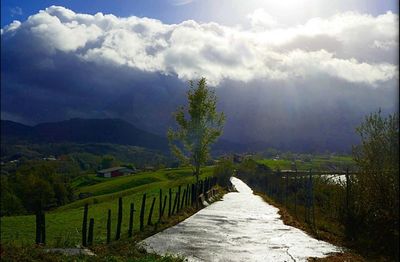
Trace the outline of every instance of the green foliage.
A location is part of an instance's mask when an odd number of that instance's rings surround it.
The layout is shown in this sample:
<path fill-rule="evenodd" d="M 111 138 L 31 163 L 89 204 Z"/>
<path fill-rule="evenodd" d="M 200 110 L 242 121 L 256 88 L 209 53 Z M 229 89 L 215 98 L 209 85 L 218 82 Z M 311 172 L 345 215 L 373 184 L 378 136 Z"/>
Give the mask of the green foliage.
<path fill-rule="evenodd" d="M 116 165 L 114 157 L 110 156 L 103 156 L 102 160 L 101 161 L 101 168 L 104 169 L 110 168 L 114 166 L 115 165 Z"/>
<path fill-rule="evenodd" d="M 222 133 L 224 118 L 223 113 L 217 113 L 216 108 L 216 104 L 217 100 L 214 92 L 208 89 L 205 78 L 201 78 L 195 87 L 193 81 L 190 82 L 190 89 L 187 94 L 188 104 L 187 108 L 183 107 L 179 108 L 175 115 L 175 119 L 179 127 L 178 130 L 169 129 L 167 134 L 170 144 L 171 150 L 179 160 L 186 164 L 190 164 L 197 178 L 199 174 L 200 168 L 206 161 L 209 155 L 210 147 Z"/>
<path fill-rule="evenodd" d="M 224 187 L 230 185 L 230 177 L 234 175 L 234 166 L 232 161 L 227 159 L 221 159 L 214 168 L 213 173 L 216 178 L 217 176 L 218 182 L 218 184 Z"/>
<path fill-rule="evenodd" d="M 257 169 L 257 162 L 251 159 L 246 159 L 240 163 L 238 167 L 238 174 L 249 176 L 251 176 L 256 175 Z"/>
<path fill-rule="evenodd" d="M 237 176 L 247 182 L 251 187 L 255 188 L 259 188 L 265 185 L 266 185 L 266 181 L 267 175 L 272 175 L 272 171 L 268 166 L 261 164 L 257 163 L 257 162 L 250 158 L 248 158 L 241 162 L 237 167 Z"/>
<path fill-rule="evenodd" d="M 59 144 L 34 144 L 14 145 L 2 144 L 1 149 L 6 155 L 1 157 L 6 161 L 1 170 L 2 176 L 7 181 L 1 184 L 2 195 L 1 200 L 0 215 L 12 215 L 33 212 L 38 206 L 43 205 L 43 209 L 67 204 L 74 199 L 73 189 L 100 183 L 107 179 L 88 175 L 89 172 L 93 173 L 102 168 L 118 165 L 125 162 L 125 166 L 132 168 L 136 165 L 142 167 L 149 165 L 160 167 L 170 163 L 170 159 L 158 152 L 138 147 L 107 144 L 82 144 L 63 143 Z M 124 187 L 106 189 L 104 192 L 112 193 L 116 190 L 122 190 L 139 185 L 127 183 Z M 42 156 L 56 155 L 58 160 L 48 161 L 42 160 Z M 9 162 L 10 154 L 21 157 L 15 162 Z M 28 155 L 38 159 L 28 159 L 24 157 L 26 152 L 36 152 Z M 40 187 L 45 191 L 37 196 L 36 186 Z M 143 181 L 139 184 L 146 183 L 150 181 Z"/>
<path fill-rule="evenodd" d="M 20 199 L 16 196 L 11 186 L 9 185 L 7 176 L 2 175 L 0 176 L 1 182 L 1 188 L 0 194 L 1 204 L 0 215 L 3 216 L 8 216 L 14 214 L 21 214 L 25 212 L 25 209 L 22 204 Z"/>
<path fill-rule="evenodd" d="M 380 111 L 366 117 L 365 121 L 356 129 L 361 138 L 361 144 L 353 148 L 353 152 L 354 158 L 360 169 L 360 173 L 352 183 L 352 187 L 354 198 L 352 202 L 352 211 L 347 218 L 348 225 L 351 229 L 349 237 L 363 239 L 368 242 L 368 246 L 376 245 L 384 241 L 388 241 L 397 247 L 398 253 L 399 231 L 399 115 L 395 114 L 383 117 Z M 393 246 L 388 244 L 385 248 L 388 252 L 393 252 Z M 372 235 L 375 237 L 367 238 Z"/>
<path fill-rule="evenodd" d="M 70 202 L 73 198 L 73 194 L 72 189 L 69 185 L 69 178 L 57 173 L 59 167 L 56 162 L 36 161 L 26 161 L 17 168 L 14 175 L 10 174 L 6 176 L 2 177 L 2 185 L 1 183 L 2 196 L 1 215 L 8 215 L 24 213 L 24 211 L 33 212 L 39 209 L 47 209 L 54 206 L 58 206 Z M 10 206 L 13 202 L 14 207 Z"/>
<path fill-rule="evenodd" d="M 16 181 L 19 181 L 20 193 L 22 199 L 25 206 L 27 210 L 31 211 L 35 211 L 46 207 L 53 204 L 55 201 L 55 194 L 51 184 L 48 180 L 43 179 L 36 175 L 32 174 L 28 174 L 23 177 L 19 176 Z M 23 181 L 19 180 L 23 179 Z"/>
<path fill-rule="evenodd" d="M 31 160 L 35 159 L 37 160 L 50 155 L 58 156 L 56 157 L 62 161 L 52 161 L 58 163 L 60 169 L 59 173 L 67 173 L 70 175 L 77 175 L 83 171 L 95 171 L 101 168 L 101 163 L 103 156 L 108 156 L 112 157 L 117 161 L 116 164 L 124 163 L 125 164 L 134 164 L 135 167 L 142 168 L 148 165 L 157 167 L 161 165 L 169 166 L 172 162 L 172 158 L 159 151 L 134 146 L 126 145 L 99 143 L 78 144 L 74 143 L 40 144 L 32 144 L 26 143 L 18 145 L 1 143 L 1 160 L 7 163 L 12 158 L 18 156 L 20 161 L 24 158 Z M 1 168 L 7 170 L 7 166 L 12 164 L 7 164 Z"/>

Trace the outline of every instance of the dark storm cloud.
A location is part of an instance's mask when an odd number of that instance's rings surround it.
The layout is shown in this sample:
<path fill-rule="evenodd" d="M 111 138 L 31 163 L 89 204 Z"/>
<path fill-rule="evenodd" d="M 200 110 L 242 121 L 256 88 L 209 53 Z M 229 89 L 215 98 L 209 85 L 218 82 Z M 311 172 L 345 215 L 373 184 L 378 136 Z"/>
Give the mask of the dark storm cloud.
<path fill-rule="evenodd" d="M 309 30 L 315 27 L 314 21 L 299 28 L 290 28 L 285 31 L 246 32 L 212 23 L 200 24 L 193 21 L 187 21 L 177 25 L 166 25 L 159 21 L 146 18 L 118 18 L 114 16 L 100 14 L 92 15 L 78 14 L 61 7 L 52 7 L 31 17 L 23 23 L 15 22 L 2 30 L 1 70 L 1 104 L 2 118 L 32 123 L 62 120 L 75 117 L 96 118 L 122 118 L 148 130 L 164 134 L 167 127 L 173 122 L 172 113 L 178 105 L 184 103 L 188 79 L 206 76 L 212 86 L 216 88 L 220 109 L 226 112 L 227 118 L 225 137 L 235 141 L 250 142 L 260 141 L 272 146 L 299 150 L 324 148 L 338 150 L 347 150 L 356 139 L 354 128 L 366 114 L 381 108 L 386 112 L 397 111 L 398 69 L 397 62 L 386 58 L 399 45 L 387 29 L 377 25 L 389 25 L 398 18 L 393 13 L 375 17 L 348 14 L 341 17 L 346 21 L 353 19 L 361 22 L 349 29 L 344 24 L 340 30 L 333 26 L 336 18 L 320 22 L 324 28 L 336 28 L 336 32 L 311 34 Z M 342 32 L 360 29 L 358 37 L 366 39 L 369 45 L 357 53 L 353 44 L 358 42 L 352 36 Z M 374 25 L 368 35 L 364 32 L 365 24 Z M 271 36 L 277 36 L 271 43 Z M 289 33 L 295 35 L 287 39 Z"/>

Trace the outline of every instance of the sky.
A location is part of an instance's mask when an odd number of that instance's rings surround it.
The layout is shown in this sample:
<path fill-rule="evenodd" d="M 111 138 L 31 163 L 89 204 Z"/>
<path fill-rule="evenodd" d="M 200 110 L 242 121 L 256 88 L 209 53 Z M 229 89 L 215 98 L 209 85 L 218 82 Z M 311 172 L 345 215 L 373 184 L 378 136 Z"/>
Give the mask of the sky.
<path fill-rule="evenodd" d="M 261 141 L 278 145 L 323 144 L 330 147 L 337 136 L 343 144 L 354 142 L 354 127 L 361 122 L 364 116 L 381 108 L 385 113 L 398 112 L 398 1 L 360 0 L 347 1 L 295 0 L 268 1 L 254 0 L 242 1 L 228 0 L 104 1 L 10 1 L 1 1 L 1 118 L 29 124 L 63 120 L 75 117 L 92 118 L 122 118 L 144 129 L 162 134 L 173 121 L 172 113 L 176 107 L 183 103 L 189 80 L 206 77 L 210 87 L 217 91 L 219 108 L 227 113 L 227 121 L 224 136 L 229 139 L 250 142 Z M 243 122 L 248 128 L 242 130 Z"/>
<path fill-rule="evenodd" d="M 394 13 L 398 13 L 398 1 L 390 0 L 377 1 L 373 0 L 326 1 L 316 0 L 284 0 L 280 1 L 270 0 L 192 0 L 137 0 L 133 1 L 121 0 L 94 0 L 88 1 L 74 0 L 52 1 L 45 0 L 37 1 L 15 0 L 1 0 L 1 26 L 3 27 L 15 20 L 25 20 L 31 15 L 52 5 L 63 6 L 76 12 L 92 14 L 99 12 L 110 14 L 120 17 L 136 16 L 141 17 L 147 17 L 157 19 L 169 24 L 176 23 L 191 19 L 200 22 L 214 22 L 225 25 L 234 26 L 245 22 L 247 14 L 251 13 L 260 8 L 264 9 L 273 14 L 279 20 L 287 24 L 287 25 L 304 22 L 311 17 L 326 17 L 340 12 L 353 11 L 374 15 L 378 15 L 386 12 L 390 10 Z"/>

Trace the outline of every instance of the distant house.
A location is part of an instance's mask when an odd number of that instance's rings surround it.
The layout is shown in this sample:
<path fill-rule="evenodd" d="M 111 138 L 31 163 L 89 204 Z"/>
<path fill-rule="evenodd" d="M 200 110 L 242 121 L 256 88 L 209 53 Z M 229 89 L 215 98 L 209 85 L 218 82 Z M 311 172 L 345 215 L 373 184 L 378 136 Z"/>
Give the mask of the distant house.
<path fill-rule="evenodd" d="M 97 176 L 100 177 L 109 177 L 107 178 L 121 176 L 129 174 L 134 173 L 134 170 L 124 167 L 115 167 L 111 168 L 100 170 L 97 172 Z"/>
<path fill-rule="evenodd" d="M 50 155 L 49 157 L 44 157 L 43 160 L 48 161 L 53 161 L 57 160 L 54 156 Z"/>

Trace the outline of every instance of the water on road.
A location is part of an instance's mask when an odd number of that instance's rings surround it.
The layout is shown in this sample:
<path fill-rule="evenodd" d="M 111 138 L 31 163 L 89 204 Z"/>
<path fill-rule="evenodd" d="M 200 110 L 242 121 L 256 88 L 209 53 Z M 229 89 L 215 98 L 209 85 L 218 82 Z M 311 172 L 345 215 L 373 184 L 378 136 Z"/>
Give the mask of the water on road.
<path fill-rule="evenodd" d="M 331 253 L 340 252 L 339 248 L 328 243 L 314 239 L 299 229 L 290 226 L 284 225 L 278 213 L 278 209 L 264 202 L 261 197 L 254 195 L 252 191 L 247 185 L 237 178 L 230 179 L 239 192 L 232 192 L 225 195 L 222 200 L 214 203 L 173 227 L 167 229 L 144 240 L 143 244 L 148 251 L 160 254 L 176 254 L 184 256 L 190 261 L 295 261 L 306 261 L 308 257 L 323 257 Z"/>

